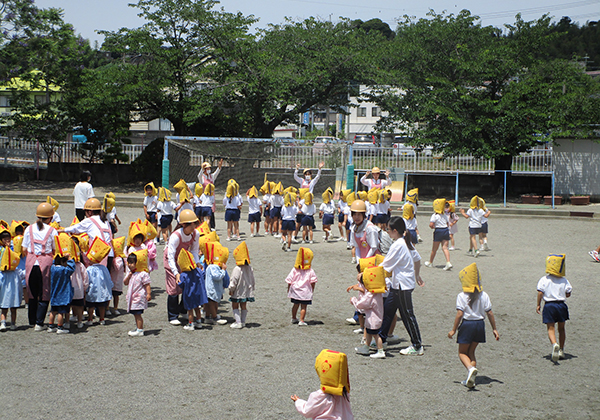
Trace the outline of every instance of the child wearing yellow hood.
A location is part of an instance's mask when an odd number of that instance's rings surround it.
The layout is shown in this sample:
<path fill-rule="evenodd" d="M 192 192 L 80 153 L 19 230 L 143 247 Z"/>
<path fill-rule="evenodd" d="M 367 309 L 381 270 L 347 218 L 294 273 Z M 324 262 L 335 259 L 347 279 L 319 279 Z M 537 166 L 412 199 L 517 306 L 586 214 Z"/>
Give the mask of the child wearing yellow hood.
<path fill-rule="evenodd" d="M 232 303 L 232 309 L 235 322 L 231 324 L 231 328 L 236 329 L 240 329 L 245 326 L 247 314 L 247 303 L 255 301 L 254 293 L 255 287 L 255 282 L 254 273 L 250 263 L 249 253 L 245 240 L 235 249 L 233 253 L 235 258 L 236 264 L 230 277 L 229 291 L 230 297 L 229 299 Z"/>
<path fill-rule="evenodd" d="M 496 326 L 490 299 L 486 292 L 482 291 L 480 273 L 475 262 L 461 270 L 459 275 L 463 291 L 457 295 L 456 306 L 457 312 L 452 329 L 448 334 L 448 338 L 452 338 L 458 328 L 457 342 L 458 346 L 459 358 L 469 373 L 466 380 L 460 383 L 469 388 L 475 387 L 475 379 L 478 373 L 476 365 L 475 351 L 479 343 L 486 342 L 484 318 L 487 314 L 495 339 L 499 341 L 499 335 Z"/>
<path fill-rule="evenodd" d="M 450 226 L 450 221 L 448 216 L 445 212 L 446 199 L 436 199 L 433 203 L 434 212 L 430 219 L 429 227 L 434 230 L 432 249 L 429 260 L 423 264 L 427 267 L 433 267 L 433 261 L 441 244 L 442 250 L 446 260 L 446 263 L 443 270 L 448 271 L 454 266 L 450 263 L 450 257 L 448 244 L 450 240 L 450 234 L 449 230 Z"/>
<path fill-rule="evenodd" d="M 565 260 L 566 256 L 563 254 L 551 254 L 546 259 L 546 275 L 539 280 L 537 286 L 538 291 L 536 312 L 540 315 L 541 301 L 544 300 L 544 306 L 542 314 L 542 321 L 547 327 L 548 336 L 552 346 L 551 360 L 555 362 L 565 358 L 564 350 L 565 340 L 565 323 L 569 318 L 568 308 L 565 302 L 566 298 L 570 297 L 572 290 L 572 286 L 565 277 Z M 555 324 L 558 323 L 559 344 L 556 340 Z"/>
<path fill-rule="evenodd" d="M 298 251 L 294 267 L 288 275 L 285 280 L 288 286 L 288 296 L 293 304 L 292 311 L 292 316 L 291 323 L 301 326 L 305 326 L 309 325 L 305 321 L 307 306 L 311 304 L 314 290 L 317 281 L 317 277 L 311 266 L 313 258 L 313 251 L 307 248 L 301 247 Z M 300 319 L 297 318 L 297 312 L 300 307 Z"/>
<path fill-rule="evenodd" d="M 251 232 L 250 237 L 258 236 L 260 228 L 261 221 L 262 207 L 262 200 L 258 198 L 258 191 L 254 185 L 246 193 L 248 205 L 248 221 L 250 224 L 250 230 Z"/>
<path fill-rule="evenodd" d="M 143 204 L 144 208 L 145 218 L 157 229 L 157 218 L 156 216 L 158 208 L 158 190 L 151 181 L 150 183 L 146 184 L 144 188 L 145 195 Z"/>

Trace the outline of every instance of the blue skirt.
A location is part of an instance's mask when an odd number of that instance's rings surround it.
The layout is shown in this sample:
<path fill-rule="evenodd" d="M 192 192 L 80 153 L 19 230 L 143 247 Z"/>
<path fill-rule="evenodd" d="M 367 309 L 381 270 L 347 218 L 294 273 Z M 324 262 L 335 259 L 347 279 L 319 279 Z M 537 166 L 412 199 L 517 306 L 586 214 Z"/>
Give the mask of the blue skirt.
<path fill-rule="evenodd" d="M 322 222 L 324 226 L 329 226 L 333 224 L 334 220 L 334 215 L 332 214 L 324 214 L 323 216 L 323 220 Z"/>
<path fill-rule="evenodd" d="M 483 233 L 487 234 L 488 232 L 488 223 L 486 222 L 484 223 L 482 223 L 481 232 L 482 233 Z"/>
<path fill-rule="evenodd" d="M 344 221 L 344 217 L 345 217 L 344 213 L 339 213 L 338 216 L 338 221 L 339 223 L 343 223 Z"/>
<path fill-rule="evenodd" d="M 228 221 L 237 222 L 240 220 L 240 213 L 241 213 L 239 209 L 226 209 L 225 216 L 225 221 L 230 222 Z"/>
<path fill-rule="evenodd" d="M 558 322 L 564 322 L 569 319 L 568 307 L 564 301 L 551 301 L 544 303 L 544 307 L 542 313 L 542 322 L 545 324 L 552 324 Z"/>
<path fill-rule="evenodd" d="M 281 230 L 284 231 L 288 231 L 292 232 L 295 230 L 296 224 L 294 220 L 282 220 Z"/>
<path fill-rule="evenodd" d="M 255 223 L 253 222 L 260 223 L 261 221 L 261 214 L 260 212 L 256 212 L 248 215 L 248 222 L 251 223 Z"/>
<path fill-rule="evenodd" d="M 410 242 L 413 244 L 417 244 L 418 242 L 418 238 L 416 230 L 411 229 L 407 229 L 407 235 L 409 235 Z"/>
<path fill-rule="evenodd" d="M 302 226 L 307 226 L 314 227 L 314 216 L 310 215 L 304 215 L 301 222 Z"/>
<path fill-rule="evenodd" d="M 270 217 L 272 218 L 276 218 L 280 219 L 281 217 L 281 207 L 273 207 L 270 211 Z"/>
<path fill-rule="evenodd" d="M 440 242 L 444 240 L 450 240 L 449 229 L 450 228 L 435 228 L 433 236 L 433 241 L 436 242 Z"/>
<path fill-rule="evenodd" d="M 461 324 L 458 329 L 457 343 L 462 344 L 469 344 L 475 342 L 482 343 L 486 342 L 485 333 L 485 325 L 484 320 L 463 320 Z"/>

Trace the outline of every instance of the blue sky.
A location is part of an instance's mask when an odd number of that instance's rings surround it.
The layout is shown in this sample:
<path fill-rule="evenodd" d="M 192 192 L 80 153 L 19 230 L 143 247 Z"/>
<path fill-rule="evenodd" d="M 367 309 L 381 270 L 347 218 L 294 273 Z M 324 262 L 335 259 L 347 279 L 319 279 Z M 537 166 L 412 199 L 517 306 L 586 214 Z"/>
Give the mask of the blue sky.
<path fill-rule="evenodd" d="M 299 21 L 312 16 L 325 20 L 337 21 L 340 16 L 355 19 L 367 20 L 373 18 L 379 18 L 395 28 L 397 19 L 405 15 L 424 17 L 430 8 L 440 13 L 445 10 L 450 13 L 457 13 L 464 8 L 481 17 L 482 24 L 502 27 L 506 23 L 513 23 L 515 15 L 520 12 L 525 20 L 534 20 L 547 12 L 557 20 L 564 16 L 569 16 L 573 21 L 583 23 L 592 20 L 600 20 L 600 0 L 567 1 L 563 0 L 514 0 L 496 1 L 484 0 L 448 1 L 430 0 L 414 2 L 395 0 L 366 1 L 362 0 L 264 0 L 260 1 L 244 0 L 222 0 L 219 6 L 230 12 L 241 12 L 246 15 L 252 14 L 261 19 L 256 26 L 265 27 L 269 23 L 281 23 L 286 16 Z M 128 7 L 128 3 L 137 3 L 137 0 L 36 0 L 36 4 L 42 8 L 55 7 L 63 9 L 65 20 L 73 24 L 78 32 L 85 38 L 101 43 L 103 39 L 95 30 L 117 30 L 122 27 L 134 28 L 139 26 L 144 22 L 137 17 L 137 9 Z"/>

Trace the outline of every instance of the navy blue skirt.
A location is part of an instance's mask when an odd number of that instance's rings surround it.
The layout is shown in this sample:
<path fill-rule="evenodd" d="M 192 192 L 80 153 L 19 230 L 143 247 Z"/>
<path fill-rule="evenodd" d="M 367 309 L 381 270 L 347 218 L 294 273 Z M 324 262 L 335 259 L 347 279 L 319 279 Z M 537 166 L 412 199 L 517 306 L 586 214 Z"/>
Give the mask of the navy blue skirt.
<path fill-rule="evenodd" d="M 260 212 L 256 212 L 248 215 L 248 222 L 251 223 L 255 223 L 253 222 L 260 223 L 261 221 L 261 214 Z"/>
<path fill-rule="evenodd" d="M 236 222 L 240 220 L 240 213 L 241 213 L 239 209 L 226 209 L 225 216 L 225 221 L 229 221 Z"/>
<path fill-rule="evenodd" d="M 542 313 L 542 322 L 545 324 L 552 324 L 558 322 L 564 322 L 569 319 L 568 307 L 564 301 L 551 301 L 544 303 L 544 307 Z"/>
<path fill-rule="evenodd" d="M 433 241 L 436 242 L 440 242 L 444 240 L 450 240 L 449 228 L 435 228 L 433 236 Z"/>
<path fill-rule="evenodd" d="M 461 324 L 458 329 L 457 343 L 462 344 L 469 344 L 475 342 L 482 343 L 486 342 L 485 333 L 485 325 L 484 320 L 463 320 Z"/>
<path fill-rule="evenodd" d="M 409 235 L 409 238 L 412 244 L 417 244 L 418 242 L 418 238 L 416 230 L 407 229 L 407 235 Z"/>
<path fill-rule="evenodd" d="M 333 224 L 334 220 L 334 215 L 332 214 L 324 214 L 323 216 L 323 220 L 322 222 L 324 226 L 328 226 Z"/>
<path fill-rule="evenodd" d="M 272 207 L 270 211 L 270 217 L 273 218 L 281 218 L 281 207 Z"/>
<path fill-rule="evenodd" d="M 481 232 L 482 233 L 483 233 L 487 234 L 488 232 L 488 223 L 486 222 L 484 223 L 482 223 Z"/>
<path fill-rule="evenodd" d="M 481 233 L 481 228 L 475 228 L 469 227 L 469 231 L 470 235 L 476 235 L 480 233 Z"/>
<path fill-rule="evenodd" d="M 288 231 L 292 232 L 295 230 L 296 224 L 294 220 L 282 220 L 281 230 L 284 231 Z"/>
<path fill-rule="evenodd" d="M 314 227 L 314 216 L 310 215 L 304 215 L 301 222 L 302 226 L 309 226 Z"/>
<path fill-rule="evenodd" d="M 296 217 L 296 223 L 302 224 L 302 220 L 304 216 L 303 214 L 297 214 Z"/>
<path fill-rule="evenodd" d="M 338 221 L 339 223 L 343 223 L 344 221 L 345 216 L 344 213 L 339 213 L 338 216 Z"/>
<path fill-rule="evenodd" d="M 173 215 L 162 215 L 160 219 L 160 227 L 163 229 L 170 227 L 173 220 Z"/>

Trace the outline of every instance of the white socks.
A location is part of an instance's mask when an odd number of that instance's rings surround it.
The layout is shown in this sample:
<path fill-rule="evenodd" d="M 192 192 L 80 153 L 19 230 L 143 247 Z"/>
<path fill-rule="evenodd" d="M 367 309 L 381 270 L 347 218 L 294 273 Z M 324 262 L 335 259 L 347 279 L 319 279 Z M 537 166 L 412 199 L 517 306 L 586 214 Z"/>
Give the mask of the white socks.
<path fill-rule="evenodd" d="M 242 323 L 240 315 L 240 310 L 238 309 L 233 309 L 233 314 L 235 322 L 236 323 L 240 324 Z"/>
<path fill-rule="evenodd" d="M 248 310 L 242 310 L 241 313 L 241 323 L 244 324 L 245 324 L 246 320 L 246 315 L 247 317 Z"/>

